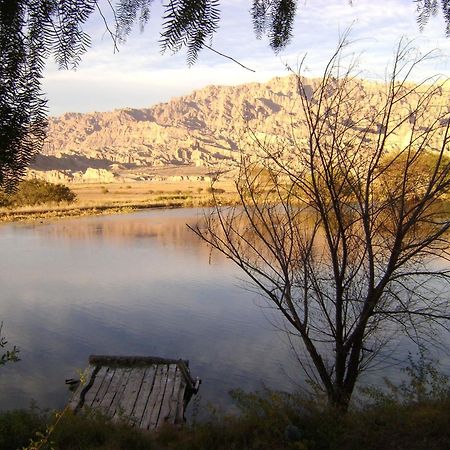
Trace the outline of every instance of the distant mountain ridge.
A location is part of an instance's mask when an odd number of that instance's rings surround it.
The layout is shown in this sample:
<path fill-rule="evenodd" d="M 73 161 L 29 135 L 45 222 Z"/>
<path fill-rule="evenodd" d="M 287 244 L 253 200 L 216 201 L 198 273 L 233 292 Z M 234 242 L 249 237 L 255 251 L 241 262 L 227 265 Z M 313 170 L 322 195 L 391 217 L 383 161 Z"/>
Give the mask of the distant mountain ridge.
<path fill-rule="evenodd" d="M 168 173 L 183 173 L 193 177 L 202 177 L 211 171 L 232 169 L 237 166 L 240 156 L 239 148 L 249 129 L 261 136 L 284 137 L 290 134 L 290 123 L 300 112 L 300 102 L 295 75 L 273 78 L 268 83 L 252 83 L 235 86 L 209 86 L 182 97 L 144 109 L 120 109 L 109 112 L 79 113 L 67 113 L 55 118 L 50 118 L 48 138 L 42 154 L 37 156 L 31 168 L 49 179 L 63 181 L 111 181 L 122 178 L 135 179 L 151 179 L 159 176 L 162 168 Z M 380 100 L 383 85 L 358 80 L 359 94 L 369 109 Z M 315 82 L 311 79 L 311 91 Z"/>

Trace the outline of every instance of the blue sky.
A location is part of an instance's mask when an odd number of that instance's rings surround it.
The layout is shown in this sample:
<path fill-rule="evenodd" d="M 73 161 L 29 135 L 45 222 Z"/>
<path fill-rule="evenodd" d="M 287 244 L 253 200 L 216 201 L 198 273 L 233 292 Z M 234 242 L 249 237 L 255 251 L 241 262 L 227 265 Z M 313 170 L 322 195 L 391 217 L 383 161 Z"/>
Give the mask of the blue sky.
<path fill-rule="evenodd" d="M 353 6 L 346 0 L 299 0 L 293 39 L 287 49 L 277 55 L 270 50 L 266 39 L 258 40 L 254 36 L 249 12 L 250 0 L 222 0 L 220 29 L 213 39 L 213 48 L 232 56 L 256 72 L 251 72 L 224 58 L 218 56 L 207 49 L 202 51 L 195 66 L 187 68 L 184 52 L 161 55 L 158 41 L 161 28 L 161 0 L 154 0 L 151 19 L 143 33 L 136 29 L 116 54 L 100 15 L 94 15 L 85 28 L 92 38 L 92 45 L 76 71 L 59 71 L 52 62 L 48 63 L 43 84 L 49 103 L 50 115 L 57 115 L 67 112 L 105 111 L 125 107 L 148 107 L 156 103 L 168 101 L 171 97 L 188 94 L 193 90 L 211 84 L 237 84 L 255 81 L 264 82 L 275 76 L 287 75 L 285 64 L 295 68 L 306 53 L 307 76 L 318 76 L 336 47 L 340 35 L 351 26 L 352 51 L 360 57 L 360 66 L 364 77 L 382 80 L 396 45 L 402 37 L 414 40 L 414 44 L 422 53 L 434 48 L 440 49 L 441 57 L 423 65 L 418 77 L 438 72 L 450 76 L 450 38 L 446 38 L 442 16 L 434 17 L 421 34 L 416 21 L 416 6 L 413 0 L 353 0 Z M 112 25 L 108 4 L 105 0 L 102 9 Z"/>

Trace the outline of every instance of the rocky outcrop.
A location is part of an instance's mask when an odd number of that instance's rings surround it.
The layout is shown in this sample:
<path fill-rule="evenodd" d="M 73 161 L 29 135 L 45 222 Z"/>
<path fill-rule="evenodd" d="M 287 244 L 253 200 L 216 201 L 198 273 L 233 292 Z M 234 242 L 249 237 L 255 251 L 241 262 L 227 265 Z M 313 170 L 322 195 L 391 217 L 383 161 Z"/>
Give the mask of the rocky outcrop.
<path fill-rule="evenodd" d="M 262 140 L 289 136 L 291 131 L 291 123 L 297 121 L 297 126 L 303 126 L 297 119 L 300 111 L 300 99 L 297 89 L 297 79 L 293 76 L 275 78 L 266 83 L 254 83 L 237 86 L 210 86 L 183 97 L 175 98 L 166 103 L 159 104 L 147 109 L 124 109 L 101 113 L 97 112 L 85 114 L 67 113 L 59 117 L 50 119 L 49 136 L 43 151 L 32 164 L 33 169 L 57 179 L 87 182 L 92 181 L 109 182 L 128 176 L 143 179 L 154 177 L 158 168 L 190 168 L 200 176 L 219 170 L 223 171 L 237 166 L 240 158 L 240 149 L 250 138 L 248 130 Z M 364 100 L 358 110 L 358 115 L 362 116 L 382 100 L 384 86 L 357 80 L 356 93 Z M 395 137 L 399 141 L 407 138 L 408 129 L 401 129 Z M 315 81 L 311 80 L 305 95 L 312 95 Z M 448 92 L 444 96 L 448 101 Z"/>

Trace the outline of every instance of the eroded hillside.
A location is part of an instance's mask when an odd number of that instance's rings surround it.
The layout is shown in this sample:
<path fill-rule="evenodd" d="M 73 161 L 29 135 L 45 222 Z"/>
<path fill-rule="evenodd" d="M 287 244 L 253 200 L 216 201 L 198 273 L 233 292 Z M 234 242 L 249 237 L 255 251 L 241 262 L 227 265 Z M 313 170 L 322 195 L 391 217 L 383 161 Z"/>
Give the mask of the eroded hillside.
<path fill-rule="evenodd" d="M 148 109 L 123 109 L 110 112 L 78 113 L 67 113 L 57 118 L 50 118 L 49 137 L 42 154 L 37 156 L 32 167 L 33 171 L 46 171 L 46 178 L 55 181 L 98 181 L 105 182 L 123 179 L 160 179 L 170 177 L 188 177 L 193 180 L 208 177 L 211 172 L 231 170 L 238 164 L 243 143 L 251 141 L 250 129 L 259 138 L 275 140 L 291 135 L 291 123 L 296 124 L 298 131 L 302 129 L 301 105 L 296 78 L 292 76 L 274 78 L 266 83 L 254 83 L 237 86 L 210 86 L 183 97 L 175 98 L 167 103 L 158 104 Z M 357 81 L 354 96 L 358 104 L 349 120 L 356 122 L 382 103 L 386 87 L 380 84 Z M 392 146 L 408 138 L 409 126 L 401 126 L 392 137 Z M 306 93 L 313 92 L 316 81 L 312 80 L 307 85 Z M 448 102 L 448 91 L 441 93 L 442 103 Z M 413 105 L 402 104 L 397 107 L 413 109 Z"/>

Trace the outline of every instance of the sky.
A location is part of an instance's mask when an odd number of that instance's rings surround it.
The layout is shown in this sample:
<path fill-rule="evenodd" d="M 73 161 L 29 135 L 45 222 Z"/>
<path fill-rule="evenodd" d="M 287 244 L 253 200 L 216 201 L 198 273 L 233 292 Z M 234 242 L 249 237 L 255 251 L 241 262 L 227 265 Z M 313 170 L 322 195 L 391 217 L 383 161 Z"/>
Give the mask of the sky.
<path fill-rule="evenodd" d="M 436 48 L 440 56 L 424 64 L 419 72 L 413 76 L 417 80 L 438 72 L 450 77 L 450 38 L 445 38 L 445 25 L 441 16 L 433 17 L 421 33 L 416 21 L 416 5 L 414 0 L 353 0 L 351 5 L 348 0 L 299 0 L 292 41 L 285 50 L 276 55 L 269 47 L 267 39 L 257 40 L 253 32 L 250 14 L 251 0 L 222 0 L 220 27 L 211 44 L 217 50 L 231 56 L 254 71 L 249 71 L 205 48 L 200 54 L 197 63 L 192 67 L 187 66 L 185 52 L 161 54 L 158 41 L 161 28 L 162 0 L 153 0 L 151 19 L 142 34 L 137 26 L 117 53 L 101 16 L 97 13 L 90 18 L 84 29 L 91 37 L 93 43 L 76 70 L 58 70 L 53 61 L 48 61 L 42 86 L 47 97 L 50 116 L 70 112 L 106 111 L 124 107 L 145 108 L 212 84 L 232 85 L 250 82 L 264 82 L 276 76 L 288 75 L 287 66 L 296 69 L 301 59 L 306 55 L 305 76 L 319 76 L 336 47 L 340 37 L 350 28 L 350 39 L 353 43 L 347 51 L 358 56 L 362 78 L 383 80 L 400 39 L 409 39 L 422 54 Z M 101 9 L 109 25 L 113 28 L 113 20 L 108 1 L 100 0 Z"/>

